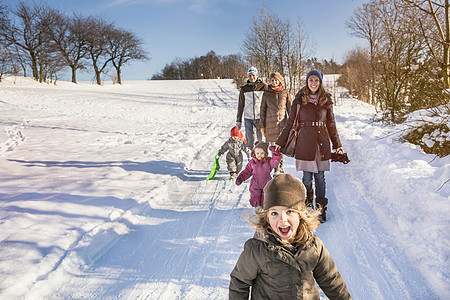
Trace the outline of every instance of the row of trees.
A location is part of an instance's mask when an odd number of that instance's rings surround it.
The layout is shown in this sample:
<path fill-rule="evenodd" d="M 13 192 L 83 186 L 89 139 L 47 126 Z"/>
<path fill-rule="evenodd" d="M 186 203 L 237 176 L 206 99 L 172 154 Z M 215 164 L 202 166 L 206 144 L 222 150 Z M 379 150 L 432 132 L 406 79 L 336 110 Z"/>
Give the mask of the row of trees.
<path fill-rule="evenodd" d="M 450 89 L 449 69 L 450 25 L 449 11 L 450 7 L 449 0 L 432 1 L 428 0 L 373 0 L 357 9 L 347 23 L 352 35 L 367 40 L 368 47 L 355 49 L 349 52 L 341 70 L 340 85 L 347 87 L 351 93 L 385 111 L 391 121 L 401 120 L 403 114 L 414 110 L 433 107 L 449 103 L 449 93 L 444 91 Z"/>
<path fill-rule="evenodd" d="M 14 7 L 8 7 L 2 4 L 0 0 L 0 76 L 5 73 L 10 73 L 27 75 L 27 70 L 31 69 L 33 78 L 40 82 L 48 80 L 57 79 L 57 72 L 69 67 L 72 75 L 72 82 L 76 83 L 77 70 L 92 68 L 97 84 L 102 84 L 101 77 L 111 66 L 115 69 L 117 82 L 121 84 L 122 78 L 121 74 L 123 66 L 132 60 L 148 60 L 147 52 L 143 48 L 143 42 L 133 32 L 120 28 L 115 25 L 100 18 L 75 14 L 69 16 L 56 9 L 39 4 L 28 5 L 21 1 Z"/>
<path fill-rule="evenodd" d="M 210 51 L 206 55 L 198 57 L 186 59 L 181 59 L 179 58 L 164 67 L 161 72 L 153 75 L 152 80 L 175 80 L 198 79 L 207 79 L 224 78 L 235 79 L 239 82 L 243 74 L 245 75 L 247 66 L 242 56 L 240 55 L 236 55 L 218 56 L 214 51 Z"/>

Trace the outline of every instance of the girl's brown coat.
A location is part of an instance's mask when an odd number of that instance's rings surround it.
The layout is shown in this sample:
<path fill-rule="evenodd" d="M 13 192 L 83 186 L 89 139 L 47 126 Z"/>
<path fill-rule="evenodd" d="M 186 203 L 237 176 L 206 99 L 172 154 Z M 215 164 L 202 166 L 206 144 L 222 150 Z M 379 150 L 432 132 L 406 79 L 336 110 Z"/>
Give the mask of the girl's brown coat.
<path fill-rule="evenodd" d="M 309 242 L 297 247 L 297 252 L 294 254 L 285 247 L 278 243 L 275 238 L 266 234 L 258 233 L 245 243 L 244 250 L 238 260 L 234 269 L 231 274 L 231 278 L 229 290 L 229 299 L 249 299 L 249 291 L 251 286 L 251 299 L 320 299 L 318 290 L 315 284 L 315 280 L 330 299 L 351 299 L 345 283 L 337 269 L 330 255 L 319 238 L 313 235 Z"/>
<path fill-rule="evenodd" d="M 270 87 L 264 92 L 262 99 L 260 115 L 260 127 L 264 128 L 266 137 L 266 142 L 275 142 L 286 124 L 287 120 L 287 115 L 291 108 L 291 103 L 292 101 L 288 90 L 285 89 L 277 92 L 272 90 Z"/>

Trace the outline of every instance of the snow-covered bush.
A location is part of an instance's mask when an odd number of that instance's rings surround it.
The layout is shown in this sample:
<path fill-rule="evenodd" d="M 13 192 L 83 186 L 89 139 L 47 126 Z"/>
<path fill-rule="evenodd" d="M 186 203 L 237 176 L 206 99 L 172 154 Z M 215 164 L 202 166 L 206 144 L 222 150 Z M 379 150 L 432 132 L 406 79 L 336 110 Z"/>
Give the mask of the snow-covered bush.
<path fill-rule="evenodd" d="M 450 107 L 448 106 L 443 106 L 430 110 L 425 110 L 417 111 L 409 115 L 404 125 L 408 127 L 402 137 L 402 140 L 407 141 L 413 144 L 419 145 L 424 152 L 435 154 L 440 157 L 444 157 L 450 154 L 450 134 L 449 129 L 450 125 L 449 112 Z"/>

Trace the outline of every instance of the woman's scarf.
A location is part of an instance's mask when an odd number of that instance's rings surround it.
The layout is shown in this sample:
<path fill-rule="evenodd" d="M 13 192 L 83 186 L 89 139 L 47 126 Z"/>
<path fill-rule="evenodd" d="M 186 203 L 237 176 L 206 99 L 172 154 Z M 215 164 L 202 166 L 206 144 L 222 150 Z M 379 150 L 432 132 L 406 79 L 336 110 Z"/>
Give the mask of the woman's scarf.
<path fill-rule="evenodd" d="M 317 106 L 319 102 L 318 99 L 318 94 L 310 94 L 310 101 L 308 102 L 312 103 Z"/>
<path fill-rule="evenodd" d="M 276 87 L 275 87 L 271 85 L 269 85 L 272 90 L 277 92 L 281 90 L 282 88 L 282 83 L 281 83 Z"/>

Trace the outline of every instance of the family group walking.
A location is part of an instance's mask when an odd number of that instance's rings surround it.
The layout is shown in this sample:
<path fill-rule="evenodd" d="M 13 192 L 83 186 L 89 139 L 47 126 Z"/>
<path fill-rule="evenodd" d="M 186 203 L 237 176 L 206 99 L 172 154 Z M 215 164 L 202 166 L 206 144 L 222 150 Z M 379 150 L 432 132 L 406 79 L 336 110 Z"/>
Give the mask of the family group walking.
<path fill-rule="evenodd" d="M 278 73 L 270 73 L 270 84 L 265 84 L 259 78 L 257 68 L 251 67 L 248 72 L 248 81 L 240 90 L 236 126 L 232 128 L 230 138 L 219 151 L 219 155 L 228 151 L 227 160 L 230 177 L 239 185 L 250 178 L 250 203 L 255 209 L 254 217 L 247 219 L 256 230 L 254 237 L 248 240 L 231 274 L 229 293 L 229 299 L 280 299 L 320 299 L 317 283 L 329 299 L 352 299 L 345 283 L 329 253 L 322 242 L 313 232 L 326 218 L 327 203 L 324 171 L 330 171 L 331 150 L 344 152 L 337 132 L 331 97 L 324 89 L 322 72 L 311 70 L 306 77 L 306 84 L 296 95 L 293 102 L 288 90 L 284 89 L 282 76 Z M 283 161 L 282 155 L 292 129 L 298 126 L 294 154 L 296 170 L 303 172 L 302 181 L 290 174 L 284 174 L 282 167 Z M 243 170 L 243 157 L 241 152 L 245 152 L 250 160 Z M 240 130 L 244 123 L 245 138 Z M 275 169 L 272 180 L 271 172 Z"/>

